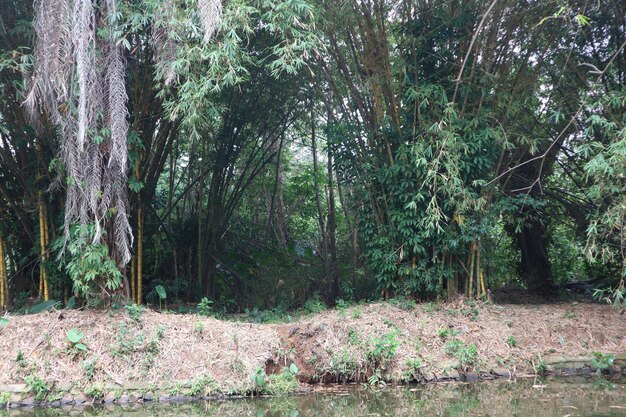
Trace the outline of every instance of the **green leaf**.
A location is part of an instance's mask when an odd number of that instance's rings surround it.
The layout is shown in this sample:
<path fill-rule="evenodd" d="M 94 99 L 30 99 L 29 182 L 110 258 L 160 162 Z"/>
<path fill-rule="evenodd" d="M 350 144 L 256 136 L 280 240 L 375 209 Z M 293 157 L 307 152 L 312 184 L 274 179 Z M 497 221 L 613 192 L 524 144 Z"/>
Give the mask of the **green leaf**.
<path fill-rule="evenodd" d="M 4 317 L 0 317 L 0 326 L 5 326 L 9 324 L 9 320 L 8 319 Z"/>
<path fill-rule="evenodd" d="M 67 336 L 67 340 L 71 342 L 72 344 L 77 345 L 81 341 L 84 336 L 84 334 L 79 330 L 75 328 L 73 328 L 68 331 Z"/>
<path fill-rule="evenodd" d="M 160 299 L 163 300 L 167 298 L 167 295 L 165 290 L 163 286 L 162 285 L 158 285 L 154 288 L 157 293 Z"/>
<path fill-rule="evenodd" d="M 294 362 L 292 363 L 289 368 L 290 373 L 294 375 L 296 375 L 298 373 L 298 369 Z"/>
<path fill-rule="evenodd" d="M 69 298 L 65 306 L 65 309 L 68 310 L 74 309 L 76 304 L 76 298 L 73 296 Z"/>
<path fill-rule="evenodd" d="M 33 306 L 26 312 L 29 314 L 36 314 L 41 312 L 50 310 L 56 307 L 59 303 L 58 301 L 54 300 L 49 300 Z"/>

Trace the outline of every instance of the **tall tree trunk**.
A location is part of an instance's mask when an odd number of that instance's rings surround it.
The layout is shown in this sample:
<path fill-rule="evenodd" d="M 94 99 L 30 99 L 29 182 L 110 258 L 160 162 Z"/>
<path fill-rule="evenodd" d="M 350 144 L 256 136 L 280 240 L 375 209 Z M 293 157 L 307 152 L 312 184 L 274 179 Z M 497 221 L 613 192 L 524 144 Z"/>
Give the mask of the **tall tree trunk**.
<path fill-rule="evenodd" d="M 551 266 L 548 257 L 547 245 L 545 235 L 545 227 L 541 221 L 533 219 L 529 219 L 520 232 L 515 236 L 521 252 L 521 259 L 520 268 L 523 278 L 526 282 L 530 291 L 536 294 L 550 297 L 556 294 L 556 285 L 554 281 Z"/>
<path fill-rule="evenodd" d="M 313 107 L 311 107 L 311 137 L 312 147 L 313 167 L 313 171 L 315 194 L 318 218 L 318 222 L 320 229 L 321 236 L 320 249 L 320 254 L 323 261 L 324 269 L 324 275 L 328 272 L 327 263 L 327 247 L 326 228 L 325 224 L 318 181 L 318 172 L 319 172 L 317 156 L 316 130 L 315 127 L 316 125 Z M 309 288 L 309 293 L 314 292 L 318 283 L 314 280 Z"/>
<path fill-rule="evenodd" d="M 7 300 L 6 288 L 7 288 L 6 282 L 7 280 L 6 267 L 4 246 L 4 239 L 0 235 L 0 309 L 5 308 L 8 303 Z"/>
<path fill-rule="evenodd" d="M 327 167 L 328 185 L 328 220 L 327 224 L 328 250 L 330 256 L 329 263 L 329 277 L 331 281 L 331 301 L 334 302 L 339 297 L 339 277 L 337 253 L 336 240 L 336 213 L 334 193 L 333 164 L 333 157 L 332 148 L 330 141 L 327 145 L 328 153 Z"/>
<path fill-rule="evenodd" d="M 143 209 L 142 204 L 140 199 L 137 211 L 137 220 L 138 224 L 137 229 L 137 242 L 136 281 L 136 304 L 142 304 L 143 278 L 143 250 L 144 220 Z"/>

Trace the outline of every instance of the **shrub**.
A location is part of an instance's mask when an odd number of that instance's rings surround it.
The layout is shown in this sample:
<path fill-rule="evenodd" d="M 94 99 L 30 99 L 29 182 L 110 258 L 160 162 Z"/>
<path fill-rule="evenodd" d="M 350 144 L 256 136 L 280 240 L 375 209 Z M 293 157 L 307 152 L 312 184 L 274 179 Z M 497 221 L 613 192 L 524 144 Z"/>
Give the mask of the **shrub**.
<path fill-rule="evenodd" d="M 512 335 L 509 335 L 506 342 L 510 347 L 516 347 L 518 342 L 517 343 L 517 339 Z"/>

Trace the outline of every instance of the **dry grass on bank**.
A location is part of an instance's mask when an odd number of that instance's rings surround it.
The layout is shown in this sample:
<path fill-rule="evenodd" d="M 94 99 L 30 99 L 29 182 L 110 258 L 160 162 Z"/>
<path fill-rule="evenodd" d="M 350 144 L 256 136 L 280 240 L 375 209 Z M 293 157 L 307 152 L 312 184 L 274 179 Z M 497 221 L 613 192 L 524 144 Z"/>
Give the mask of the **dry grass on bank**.
<path fill-rule="evenodd" d="M 341 310 L 329 310 L 294 323 L 282 324 L 254 324 L 219 320 L 192 315 L 164 314 L 145 310 L 136 321 L 124 311 L 57 311 L 25 316 L 10 316 L 8 325 L 0 327 L 0 384 L 23 383 L 26 375 L 35 375 L 51 384 L 60 383 L 81 386 L 102 383 L 130 386 L 135 383 L 161 385 L 192 380 L 206 374 L 219 383 L 224 392 L 237 392 L 249 384 L 249 376 L 259 367 L 271 372 L 292 361 L 296 363 L 304 380 L 330 374 L 344 365 L 356 376 L 371 371 L 371 350 L 390 334 L 397 348 L 381 369 L 388 381 L 401 379 L 406 370 L 406 359 L 417 359 L 421 365 L 420 373 L 425 376 L 449 371 L 458 365 L 454 356 L 445 352 L 449 340 L 460 340 L 465 347 L 475 343 L 477 350 L 476 362 L 468 366 L 474 370 L 508 369 L 512 371 L 529 370 L 544 355 L 579 356 L 598 352 L 626 354 L 626 316 L 608 306 L 595 304 L 571 303 L 540 305 L 484 305 L 460 300 L 441 305 L 423 304 L 403 308 L 385 303 L 356 306 Z M 85 334 L 81 341 L 87 348 L 86 355 L 76 352 L 65 337 L 73 327 Z"/>

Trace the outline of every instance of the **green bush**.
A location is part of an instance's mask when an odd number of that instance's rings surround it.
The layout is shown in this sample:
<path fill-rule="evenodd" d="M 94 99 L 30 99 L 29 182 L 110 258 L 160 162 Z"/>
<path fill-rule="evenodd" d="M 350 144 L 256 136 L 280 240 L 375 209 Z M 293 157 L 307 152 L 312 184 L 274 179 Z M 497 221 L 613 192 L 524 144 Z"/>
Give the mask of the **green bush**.
<path fill-rule="evenodd" d="M 395 357 L 399 342 L 397 338 L 398 334 L 398 331 L 392 331 L 379 338 L 372 340 L 372 344 L 370 349 L 367 353 L 367 359 L 378 365 Z"/>
<path fill-rule="evenodd" d="M 456 339 L 450 341 L 446 344 L 444 349 L 446 353 L 453 356 L 458 360 L 458 364 L 459 368 L 464 369 L 475 364 L 477 362 L 478 356 L 477 347 L 473 344 L 468 345 L 466 346 L 464 342 Z"/>

